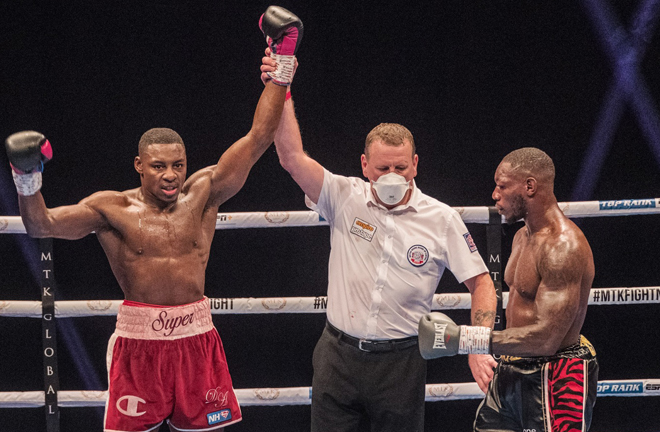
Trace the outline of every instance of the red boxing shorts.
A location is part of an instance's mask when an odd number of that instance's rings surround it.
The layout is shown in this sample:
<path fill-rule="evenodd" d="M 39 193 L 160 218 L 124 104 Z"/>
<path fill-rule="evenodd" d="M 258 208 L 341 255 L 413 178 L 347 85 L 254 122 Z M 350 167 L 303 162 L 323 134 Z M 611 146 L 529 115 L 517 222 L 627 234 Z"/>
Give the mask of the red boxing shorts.
<path fill-rule="evenodd" d="M 209 301 L 205 298 L 197 302 L 179 306 L 158 306 L 126 301 L 119 308 L 116 329 L 109 342 L 107 356 L 109 390 L 105 413 L 104 432 L 134 432 L 155 431 L 166 418 L 177 430 L 194 431 L 209 431 L 235 423 L 242 419 L 240 408 L 233 389 L 221 340 L 212 322 Z"/>

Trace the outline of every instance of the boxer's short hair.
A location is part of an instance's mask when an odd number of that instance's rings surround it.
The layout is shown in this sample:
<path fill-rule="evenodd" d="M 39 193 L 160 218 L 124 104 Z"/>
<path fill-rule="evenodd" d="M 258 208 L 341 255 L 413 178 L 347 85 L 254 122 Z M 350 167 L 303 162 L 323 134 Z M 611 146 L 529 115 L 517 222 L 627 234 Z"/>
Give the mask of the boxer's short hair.
<path fill-rule="evenodd" d="M 550 183 L 554 183 L 555 175 L 555 166 L 550 156 L 540 149 L 532 147 L 525 147 L 513 151 L 503 158 L 502 163 L 509 163 L 513 171 L 522 175 L 531 175 L 542 178 Z"/>
<path fill-rule="evenodd" d="M 150 144 L 178 144 L 182 145 L 185 151 L 185 145 L 179 134 L 173 130 L 168 128 L 152 128 L 144 133 L 141 137 L 138 146 L 138 153 L 141 154 Z"/>

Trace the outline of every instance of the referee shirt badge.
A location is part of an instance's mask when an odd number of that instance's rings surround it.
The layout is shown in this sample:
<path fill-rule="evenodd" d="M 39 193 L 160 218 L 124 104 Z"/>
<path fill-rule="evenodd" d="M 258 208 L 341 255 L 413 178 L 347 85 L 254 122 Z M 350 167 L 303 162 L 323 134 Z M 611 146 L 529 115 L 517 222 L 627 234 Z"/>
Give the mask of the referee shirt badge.
<path fill-rule="evenodd" d="M 463 234 L 463 236 L 471 252 L 473 253 L 477 251 L 477 247 L 472 238 L 470 232 Z"/>
<path fill-rule="evenodd" d="M 377 228 L 369 223 L 356 217 L 351 227 L 350 231 L 351 233 L 360 237 L 370 242 L 371 242 L 375 233 Z"/>
<path fill-rule="evenodd" d="M 420 267 L 424 265 L 428 262 L 429 257 L 429 253 L 427 248 L 421 245 L 414 245 L 408 249 L 407 256 L 409 263 L 416 267 Z"/>

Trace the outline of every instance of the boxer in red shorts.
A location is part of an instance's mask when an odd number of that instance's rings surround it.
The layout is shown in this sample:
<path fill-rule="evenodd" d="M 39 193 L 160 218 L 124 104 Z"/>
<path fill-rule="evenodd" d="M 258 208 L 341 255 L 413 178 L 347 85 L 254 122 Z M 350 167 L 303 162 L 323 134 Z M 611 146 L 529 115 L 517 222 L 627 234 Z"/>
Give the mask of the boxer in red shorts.
<path fill-rule="evenodd" d="M 233 390 L 221 340 L 212 322 L 208 298 L 191 304 L 171 307 L 155 306 L 126 300 L 119 308 L 116 330 L 110 340 L 107 356 L 110 388 L 105 417 L 106 429 L 119 431 L 152 430 L 167 417 L 173 430 L 207 430 L 208 426 L 219 425 L 226 426 L 241 420 L 241 411 Z M 145 380 L 143 377 L 159 375 L 158 380 Z M 188 356 L 196 357 L 195 362 L 186 361 Z"/>
<path fill-rule="evenodd" d="M 217 163 L 202 169 L 186 179 L 187 167 L 186 150 L 182 139 L 175 131 L 165 128 L 150 129 L 141 137 L 134 166 L 140 176 L 141 186 L 130 190 L 97 192 L 74 205 L 47 208 L 40 190 L 44 163 L 53 157 L 51 145 L 44 135 L 32 130 L 12 134 L 5 143 L 19 197 L 21 216 L 29 236 L 69 239 L 79 239 L 95 231 L 126 299 L 118 315 L 117 327 L 108 347 L 109 399 L 106 405 L 105 432 L 154 431 L 166 419 L 172 431 L 215 431 L 241 420 L 241 413 L 233 391 L 221 341 L 212 323 L 208 301 L 204 297 L 205 275 L 219 207 L 241 189 L 251 168 L 273 141 L 282 111 L 287 88 L 293 76 L 294 55 L 302 36 L 302 22 L 286 9 L 270 6 L 259 22 L 278 67 L 259 99 L 250 131 L 225 151 Z"/>

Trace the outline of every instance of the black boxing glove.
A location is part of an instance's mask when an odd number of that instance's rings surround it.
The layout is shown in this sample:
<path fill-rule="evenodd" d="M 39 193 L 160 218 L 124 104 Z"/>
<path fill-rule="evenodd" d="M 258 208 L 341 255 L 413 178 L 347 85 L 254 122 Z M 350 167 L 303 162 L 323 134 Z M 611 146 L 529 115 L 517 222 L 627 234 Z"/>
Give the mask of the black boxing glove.
<path fill-rule="evenodd" d="M 13 177 L 19 194 L 25 196 L 29 196 L 33 195 L 40 190 L 42 182 L 41 171 L 42 173 L 44 163 L 52 159 L 52 148 L 49 142 L 42 133 L 31 131 L 23 131 L 11 135 L 5 141 L 5 146 L 12 170 Z"/>

